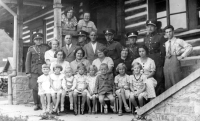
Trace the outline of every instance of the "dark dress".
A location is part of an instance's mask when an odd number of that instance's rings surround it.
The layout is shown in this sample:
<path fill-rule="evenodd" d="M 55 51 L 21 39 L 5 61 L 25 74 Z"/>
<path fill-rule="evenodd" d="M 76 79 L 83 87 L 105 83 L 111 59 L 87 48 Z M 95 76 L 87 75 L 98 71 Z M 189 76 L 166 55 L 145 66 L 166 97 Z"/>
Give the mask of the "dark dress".
<path fill-rule="evenodd" d="M 116 68 L 119 63 L 124 63 L 125 64 L 127 68 L 126 73 L 127 75 L 131 75 L 132 73 L 132 69 L 131 71 L 132 65 L 131 64 L 134 59 L 133 59 L 129 57 L 124 60 L 120 58 L 116 60 L 114 64 L 115 74 L 115 75 L 119 74 L 116 72 Z"/>

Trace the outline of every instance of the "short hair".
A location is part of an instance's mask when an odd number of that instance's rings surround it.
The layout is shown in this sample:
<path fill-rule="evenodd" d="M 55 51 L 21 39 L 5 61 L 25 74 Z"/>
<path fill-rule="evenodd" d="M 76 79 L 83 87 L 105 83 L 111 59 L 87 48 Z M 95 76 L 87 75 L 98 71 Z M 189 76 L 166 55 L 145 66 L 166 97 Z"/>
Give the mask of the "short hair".
<path fill-rule="evenodd" d="M 131 71 L 132 70 L 133 72 L 133 69 L 137 64 L 140 68 L 140 70 L 143 69 L 141 64 L 137 62 L 134 62 L 132 65 Z"/>
<path fill-rule="evenodd" d="M 67 69 L 68 70 L 69 69 L 73 74 L 73 71 L 71 67 L 67 67 L 64 72 L 65 74 Z"/>
<path fill-rule="evenodd" d="M 80 50 L 81 50 L 83 54 L 83 58 L 85 55 L 85 51 L 80 47 L 76 49 L 74 53 L 75 58 L 76 57 L 76 53 Z"/>
<path fill-rule="evenodd" d="M 56 68 L 59 68 L 61 72 L 63 69 L 63 67 L 61 65 L 57 64 L 53 67 L 53 71 L 55 71 Z"/>
<path fill-rule="evenodd" d="M 65 35 L 64 38 L 67 36 L 70 36 L 72 39 L 72 35 L 68 33 L 68 34 Z"/>
<path fill-rule="evenodd" d="M 79 70 L 81 68 L 85 69 L 84 70 L 84 71 L 88 71 L 87 70 L 86 66 L 82 63 L 79 63 L 77 66 L 77 70 Z"/>
<path fill-rule="evenodd" d="M 145 50 L 147 55 L 149 54 L 149 48 L 148 50 L 147 46 L 143 45 L 139 45 L 141 46 L 138 46 L 137 51 L 139 55 L 139 49 L 142 48 Z"/>
<path fill-rule="evenodd" d="M 57 54 L 58 52 L 62 52 L 63 54 L 63 59 L 65 59 L 66 55 L 64 51 L 60 49 L 56 51 L 54 55 L 55 58 L 57 58 Z"/>
<path fill-rule="evenodd" d="M 43 64 L 42 66 L 42 70 L 44 68 L 49 68 L 50 70 L 50 66 L 47 64 Z"/>
<path fill-rule="evenodd" d="M 90 15 L 92 14 L 88 11 L 84 11 L 83 15 L 84 17 L 85 13 L 89 13 Z"/>
<path fill-rule="evenodd" d="M 123 63 L 119 63 L 116 68 L 116 72 L 119 72 L 119 68 L 122 67 L 125 69 L 126 72 L 127 68 L 125 64 Z"/>
<path fill-rule="evenodd" d="M 174 27 L 172 25 L 168 25 L 164 28 L 164 32 L 166 29 L 172 29 L 172 31 L 174 31 Z"/>
<path fill-rule="evenodd" d="M 103 52 L 106 57 L 108 52 L 108 51 L 106 47 L 101 47 L 103 48 L 98 49 L 98 51 Z"/>
<path fill-rule="evenodd" d="M 103 62 L 100 66 L 101 69 L 102 66 L 106 66 L 108 69 L 108 64 L 104 63 Z"/>
<path fill-rule="evenodd" d="M 56 39 L 54 39 L 50 41 L 51 44 L 51 46 L 53 41 L 57 42 L 58 46 L 59 45 L 59 41 Z"/>
<path fill-rule="evenodd" d="M 122 46 L 121 52 L 125 50 L 126 48 L 128 52 L 127 57 L 128 59 L 130 52 L 128 47 L 126 47 Z"/>
<path fill-rule="evenodd" d="M 90 65 L 88 70 L 88 74 L 90 72 L 91 68 L 93 68 L 95 72 L 95 74 L 98 70 L 98 68 L 94 65 Z"/>

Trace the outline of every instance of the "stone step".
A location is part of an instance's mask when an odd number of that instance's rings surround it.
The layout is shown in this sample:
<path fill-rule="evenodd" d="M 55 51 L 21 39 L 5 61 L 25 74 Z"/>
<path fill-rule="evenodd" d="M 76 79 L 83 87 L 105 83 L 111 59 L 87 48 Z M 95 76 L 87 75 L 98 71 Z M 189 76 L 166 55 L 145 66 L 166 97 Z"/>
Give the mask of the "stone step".
<path fill-rule="evenodd" d="M 192 52 L 189 56 L 189 57 L 193 56 L 197 56 L 200 55 L 200 46 L 195 46 L 194 48 L 193 46 L 193 51 Z"/>
<path fill-rule="evenodd" d="M 197 39 L 184 40 L 187 42 L 193 46 L 193 47 L 200 46 L 200 38 L 195 38 Z"/>

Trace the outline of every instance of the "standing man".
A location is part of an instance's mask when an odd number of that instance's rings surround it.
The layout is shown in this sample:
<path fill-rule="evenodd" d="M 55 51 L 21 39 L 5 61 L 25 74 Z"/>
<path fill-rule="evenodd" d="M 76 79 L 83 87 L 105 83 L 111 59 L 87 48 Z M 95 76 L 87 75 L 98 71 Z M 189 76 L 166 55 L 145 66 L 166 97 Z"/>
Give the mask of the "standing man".
<path fill-rule="evenodd" d="M 61 48 L 65 53 L 66 55 L 65 60 L 69 62 L 69 63 L 73 61 L 75 58 L 74 54 L 75 50 L 80 46 L 78 46 L 72 43 L 72 37 L 69 33 L 67 36 L 66 34 L 64 40 L 66 45 Z"/>
<path fill-rule="evenodd" d="M 115 61 L 121 57 L 121 53 L 122 45 L 118 42 L 113 40 L 115 31 L 112 29 L 107 29 L 103 31 L 104 34 L 107 42 L 106 45 L 106 47 L 108 51 L 107 56 L 111 58 L 112 58 L 112 59 L 114 62 L 115 64 Z"/>
<path fill-rule="evenodd" d="M 138 47 L 138 45 L 136 44 L 138 33 L 137 31 L 132 31 L 134 32 L 129 32 L 126 34 L 127 40 L 127 44 L 126 44 L 129 50 L 129 55 L 130 57 L 129 58 L 133 60 L 139 57 L 139 55 L 137 51 Z"/>
<path fill-rule="evenodd" d="M 35 45 L 29 47 L 28 50 L 26 58 L 25 67 L 26 65 L 26 73 L 29 78 L 29 88 L 32 89 L 34 104 L 35 104 L 34 109 L 35 110 L 39 110 L 40 108 L 39 106 L 40 102 L 38 94 L 38 90 L 37 79 L 41 74 L 42 76 L 42 64 L 46 63 L 45 62 L 44 56 L 45 52 L 50 48 L 47 46 L 42 44 L 43 42 L 43 34 L 39 33 L 35 33 L 32 38 Z"/>
<path fill-rule="evenodd" d="M 166 55 L 164 68 L 165 82 L 165 88 L 167 89 L 174 85 L 181 80 L 181 73 L 180 64 L 180 60 L 188 56 L 192 51 L 192 46 L 183 40 L 178 38 L 174 37 L 174 27 L 170 25 L 169 25 L 165 27 L 165 34 L 168 40 L 169 41 L 165 42 L 166 51 Z"/>
<path fill-rule="evenodd" d="M 144 39 L 144 43 L 147 47 L 149 50 L 149 54 L 148 56 L 155 61 L 156 69 L 155 75 L 154 76 L 157 81 L 156 92 L 157 96 L 158 95 L 165 91 L 165 86 L 163 70 L 164 62 L 165 52 L 162 50 L 166 50 L 164 48 L 164 43 L 166 40 L 162 34 L 157 33 L 156 21 L 154 20 L 147 20 L 146 22 L 147 34 L 145 38 Z"/>
<path fill-rule="evenodd" d="M 85 58 L 86 56 L 87 60 L 89 60 L 92 65 L 93 60 L 94 60 L 99 57 L 98 56 L 97 50 L 99 50 L 104 47 L 104 45 L 96 41 L 98 40 L 96 40 L 97 38 L 98 37 L 96 32 L 95 31 L 91 31 L 89 36 L 90 40 L 90 42 L 88 44 L 84 45 L 83 50 L 84 48 L 85 54 Z"/>
<path fill-rule="evenodd" d="M 78 31 L 78 35 L 77 33 L 78 39 L 77 46 L 84 47 L 84 45 L 88 43 L 87 38 L 88 33 L 82 30 Z"/>

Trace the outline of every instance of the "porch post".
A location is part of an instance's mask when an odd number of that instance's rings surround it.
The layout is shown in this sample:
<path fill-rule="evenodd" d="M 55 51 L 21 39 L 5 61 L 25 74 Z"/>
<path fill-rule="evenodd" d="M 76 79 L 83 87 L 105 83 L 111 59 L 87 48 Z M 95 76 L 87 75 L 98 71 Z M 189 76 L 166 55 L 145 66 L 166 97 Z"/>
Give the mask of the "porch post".
<path fill-rule="evenodd" d="M 54 6 L 53 4 L 54 12 L 54 38 L 58 40 L 60 43 L 60 47 L 62 47 L 62 36 L 61 21 L 61 9 L 62 7 L 61 0 L 54 0 Z"/>
<path fill-rule="evenodd" d="M 18 27 L 17 31 L 18 37 L 17 39 L 19 40 L 18 46 L 19 45 L 17 49 L 18 52 L 16 53 L 18 53 L 17 58 L 17 73 L 19 76 L 19 73 L 22 73 L 23 61 L 23 41 L 22 37 L 23 33 L 23 18 L 22 14 L 23 10 L 23 0 L 17 0 L 17 7 L 18 23 Z"/>

